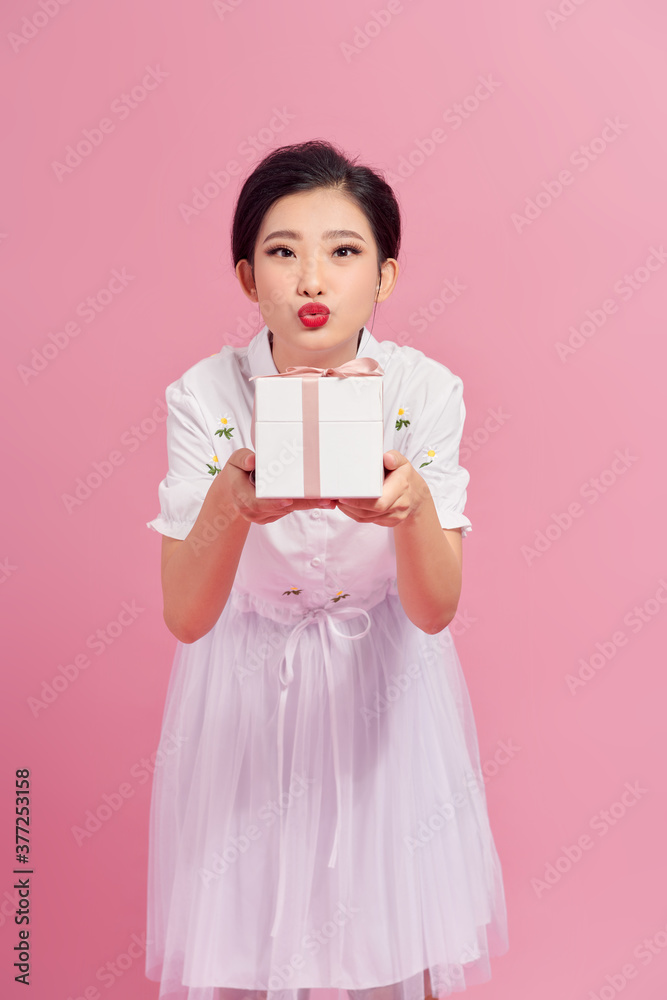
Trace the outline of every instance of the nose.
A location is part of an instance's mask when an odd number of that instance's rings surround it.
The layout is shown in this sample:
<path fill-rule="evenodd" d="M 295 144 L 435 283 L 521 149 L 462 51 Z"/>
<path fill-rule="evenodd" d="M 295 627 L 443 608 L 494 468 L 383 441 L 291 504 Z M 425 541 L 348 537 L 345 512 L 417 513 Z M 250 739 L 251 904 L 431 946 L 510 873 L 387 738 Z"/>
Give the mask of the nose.
<path fill-rule="evenodd" d="M 315 255 L 310 255 L 303 258 L 301 271 L 298 286 L 298 290 L 299 294 L 311 297 L 315 297 L 326 292 L 326 287 L 321 264 Z"/>

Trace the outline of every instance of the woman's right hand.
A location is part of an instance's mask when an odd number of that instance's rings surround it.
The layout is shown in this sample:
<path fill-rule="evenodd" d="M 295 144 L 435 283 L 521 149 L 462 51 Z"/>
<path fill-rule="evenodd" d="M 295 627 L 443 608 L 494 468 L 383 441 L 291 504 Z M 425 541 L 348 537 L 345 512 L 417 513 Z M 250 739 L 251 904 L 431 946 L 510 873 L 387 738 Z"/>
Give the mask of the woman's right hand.
<path fill-rule="evenodd" d="M 237 506 L 240 514 L 244 519 L 253 523 L 264 524 L 273 522 L 293 511 L 316 508 L 335 509 L 335 500 L 320 498 L 297 498 L 291 499 L 269 498 L 257 498 L 254 484 L 250 481 L 250 473 L 255 469 L 255 453 L 247 448 L 240 448 L 233 452 L 216 479 L 223 481 L 230 500 Z"/>

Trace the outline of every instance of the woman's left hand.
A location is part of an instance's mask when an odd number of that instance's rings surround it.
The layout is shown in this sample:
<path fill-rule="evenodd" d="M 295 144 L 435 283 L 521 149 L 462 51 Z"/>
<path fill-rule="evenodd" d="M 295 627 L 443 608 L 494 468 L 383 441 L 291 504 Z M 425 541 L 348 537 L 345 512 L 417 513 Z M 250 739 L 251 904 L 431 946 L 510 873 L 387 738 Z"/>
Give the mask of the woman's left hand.
<path fill-rule="evenodd" d="M 406 457 L 396 450 L 391 450 L 383 454 L 385 473 L 382 496 L 377 498 L 347 498 L 335 501 L 336 506 L 345 514 L 358 522 L 371 523 L 394 527 L 412 517 L 430 495 L 428 486 Z"/>

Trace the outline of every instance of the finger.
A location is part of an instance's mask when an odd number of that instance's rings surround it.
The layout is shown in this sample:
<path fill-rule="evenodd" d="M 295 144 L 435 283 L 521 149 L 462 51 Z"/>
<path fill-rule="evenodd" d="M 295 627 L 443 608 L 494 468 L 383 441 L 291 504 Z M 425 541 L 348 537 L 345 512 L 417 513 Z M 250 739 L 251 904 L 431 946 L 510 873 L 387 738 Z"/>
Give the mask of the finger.
<path fill-rule="evenodd" d="M 285 516 L 285 513 L 289 513 L 289 510 L 280 514 L 268 517 L 261 518 L 256 520 L 255 523 L 261 524 L 265 524 L 272 523 L 280 519 Z"/>
<path fill-rule="evenodd" d="M 294 509 L 311 509 L 314 507 L 329 507 L 334 505 L 335 501 L 328 498 L 313 497 L 307 498 L 289 498 L 294 505 Z"/>
<path fill-rule="evenodd" d="M 350 512 L 359 518 L 376 516 L 377 512 L 369 510 L 356 505 L 353 505 L 346 502 L 345 504 L 338 503 L 339 508 L 345 512 Z"/>
<path fill-rule="evenodd" d="M 332 509 L 334 505 L 333 501 L 319 498 L 262 498 L 256 502 L 264 504 L 263 509 L 279 510 L 282 512 L 288 512 L 298 510 L 308 510 L 316 508 L 327 509 Z"/>
<path fill-rule="evenodd" d="M 254 468 L 255 458 L 255 454 L 251 449 L 245 448 L 241 448 L 234 451 L 228 459 L 229 464 L 230 464 L 245 471 L 249 471 Z"/>
<path fill-rule="evenodd" d="M 282 498 L 261 498 L 255 500 L 256 509 L 263 513 L 280 513 L 293 508 L 290 500 Z"/>
<path fill-rule="evenodd" d="M 347 506 L 360 510 L 365 509 L 370 509 L 375 506 L 376 502 L 377 502 L 375 498 L 344 498 L 343 501 L 339 500 L 338 503 L 344 502 Z M 377 500 L 381 500 L 383 498 L 378 496 Z"/>
<path fill-rule="evenodd" d="M 242 480 L 236 486 L 234 490 L 235 497 L 243 506 L 248 511 L 255 515 L 276 514 L 281 513 L 288 505 L 291 502 L 282 498 L 257 498 L 254 485 L 250 484 Z"/>
<path fill-rule="evenodd" d="M 347 504 L 343 504 L 339 502 L 338 505 L 339 509 L 348 516 L 357 521 L 362 521 L 370 519 L 378 515 L 372 511 L 362 511 L 358 508 L 352 507 Z"/>
<path fill-rule="evenodd" d="M 356 521 L 360 521 L 360 519 L 352 508 L 350 508 L 345 505 L 339 504 L 339 508 L 341 512 L 351 519 Z"/>
<path fill-rule="evenodd" d="M 395 449 L 392 449 L 384 453 L 383 458 L 385 466 L 387 465 L 387 459 L 389 459 L 393 468 L 397 468 L 399 465 L 406 464 L 408 461 L 407 457 Z"/>
<path fill-rule="evenodd" d="M 267 504 L 270 503 L 274 505 L 270 508 L 263 508 L 252 518 L 255 522 L 260 524 L 271 523 L 281 518 L 297 509 L 311 509 L 316 506 L 321 505 L 319 501 L 315 502 L 311 502 L 306 506 L 296 507 L 294 501 L 288 500 L 275 499 L 263 501 Z M 308 503 L 301 501 L 302 504 Z"/>
<path fill-rule="evenodd" d="M 344 501 L 338 501 L 338 504 L 344 503 L 348 508 L 356 511 L 361 515 L 373 517 L 384 513 L 395 503 L 401 492 L 400 488 L 396 486 L 391 487 L 386 483 L 381 496 L 376 498 L 345 498 Z"/>

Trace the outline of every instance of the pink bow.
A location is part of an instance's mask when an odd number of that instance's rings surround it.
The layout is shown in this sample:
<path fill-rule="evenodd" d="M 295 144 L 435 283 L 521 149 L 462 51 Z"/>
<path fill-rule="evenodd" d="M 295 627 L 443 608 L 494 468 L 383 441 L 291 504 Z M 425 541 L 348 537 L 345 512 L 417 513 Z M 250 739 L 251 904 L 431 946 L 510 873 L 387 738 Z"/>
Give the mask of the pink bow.
<path fill-rule="evenodd" d="M 283 372 L 267 376 L 252 376 L 250 380 L 262 377 L 269 378 L 288 376 L 302 377 L 311 375 L 321 377 L 331 376 L 338 377 L 344 377 L 374 375 L 384 376 L 384 371 L 376 360 L 368 357 L 354 359 L 339 366 L 326 369 L 308 366 L 290 366 Z"/>

